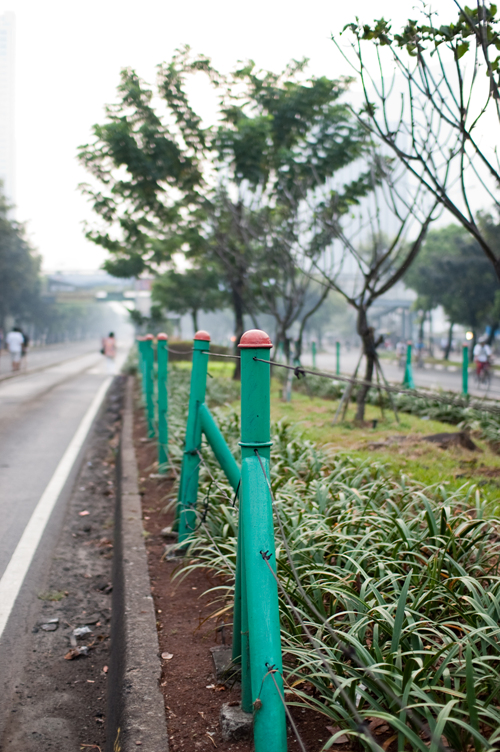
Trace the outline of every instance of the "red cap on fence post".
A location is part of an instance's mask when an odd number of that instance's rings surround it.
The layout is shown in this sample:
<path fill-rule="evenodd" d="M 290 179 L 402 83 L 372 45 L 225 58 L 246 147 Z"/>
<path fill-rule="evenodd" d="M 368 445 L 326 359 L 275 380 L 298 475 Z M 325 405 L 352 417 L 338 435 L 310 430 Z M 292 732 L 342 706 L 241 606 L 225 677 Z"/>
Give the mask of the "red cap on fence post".
<path fill-rule="evenodd" d="M 238 348 L 263 348 L 272 349 L 273 344 L 268 334 L 262 330 L 256 329 L 246 331 L 242 336 Z"/>
<path fill-rule="evenodd" d="M 194 340 L 197 340 L 206 341 L 210 342 L 210 334 L 204 330 L 198 330 L 194 336 Z"/>
<path fill-rule="evenodd" d="M 150 341 L 154 339 L 154 338 L 153 334 L 149 333 L 147 333 L 144 339 L 148 341 Z"/>
<path fill-rule="evenodd" d="M 163 333 L 158 333 L 157 338 L 157 340 L 165 341 L 168 340 L 168 336 L 167 334 L 162 332 Z"/>

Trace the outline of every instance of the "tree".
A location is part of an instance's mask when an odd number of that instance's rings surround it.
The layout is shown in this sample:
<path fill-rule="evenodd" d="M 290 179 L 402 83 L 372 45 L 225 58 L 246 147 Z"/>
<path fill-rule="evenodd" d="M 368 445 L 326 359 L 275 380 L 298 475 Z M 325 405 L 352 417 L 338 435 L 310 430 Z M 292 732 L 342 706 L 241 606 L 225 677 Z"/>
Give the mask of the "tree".
<path fill-rule="evenodd" d="M 106 270 L 118 275 L 139 275 L 145 268 L 158 273 L 174 252 L 182 252 L 199 265 L 202 258 L 218 266 L 234 308 L 236 344 L 243 332 L 243 314 L 255 317 L 259 310 L 273 311 L 275 318 L 280 305 L 259 293 L 273 263 L 264 263 L 272 253 L 297 259 L 310 228 L 312 214 L 302 219 L 317 190 L 328 187 L 328 200 L 333 213 L 345 212 L 368 188 L 360 177 L 334 190 L 328 184 L 334 174 L 364 155 L 366 134 L 339 99 L 348 89 L 349 79 L 307 78 L 304 73 L 305 63 L 293 63 L 280 74 L 256 70 L 252 62 L 225 78 L 215 71 L 206 58 L 192 58 L 187 48 L 159 67 L 157 93 L 167 114 L 160 116 L 153 106 L 153 91 L 130 70 L 122 71 L 119 103 L 106 108 L 107 123 L 94 126 L 94 142 L 80 148 L 79 158 L 93 176 L 96 186 L 83 186 L 103 226 L 87 230 L 87 236 L 111 252 Z M 185 85 L 187 77 L 201 71 L 207 75 L 219 95 L 220 128 L 206 130 L 189 103 Z M 279 336 L 298 318 L 297 311 L 278 323 Z M 272 288 L 281 296 L 288 282 Z M 293 268 L 289 264 L 279 266 L 278 271 Z M 301 275 L 302 283 L 308 286 L 307 276 Z M 277 280 L 275 263 L 272 280 Z M 308 248 L 307 253 L 321 249 Z"/>
<path fill-rule="evenodd" d="M 487 324 L 491 326 L 493 333 L 498 326 L 498 281 L 489 261 L 485 256 L 479 243 L 472 238 L 462 226 L 450 225 L 447 227 L 429 232 L 419 256 L 404 278 L 405 284 L 416 291 L 428 310 L 438 305 L 442 306 L 450 322 L 450 341 L 453 324 L 460 324 L 470 328 L 474 333 L 474 339 L 479 329 Z M 491 223 L 493 219 L 478 217 L 477 221 L 482 228 L 486 222 Z"/>
<path fill-rule="evenodd" d="M 290 329 L 298 324 L 298 351 L 300 356 L 304 329 L 308 320 L 325 300 L 328 289 L 315 296 L 309 293 L 314 284 L 314 264 L 331 240 L 330 232 L 318 231 L 316 226 L 321 212 L 328 211 L 329 217 L 338 219 L 371 190 L 372 166 L 358 165 L 369 150 L 365 130 L 359 127 L 341 99 L 351 82 L 347 79 L 304 78 L 305 61 L 292 63 L 280 74 L 257 70 L 252 62 L 233 74 L 227 89 L 223 123 L 215 137 L 223 170 L 238 190 L 238 200 L 231 203 L 229 190 L 225 191 L 226 202 L 235 226 L 244 239 L 239 253 L 234 253 L 234 268 L 248 268 L 245 255 L 250 247 L 253 262 L 255 283 L 246 284 L 253 309 L 272 315 L 276 322 L 275 345 L 283 343 L 286 355 L 290 359 Z M 344 168 L 357 164 L 356 178 L 334 185 L 334 179 Z"/>
<path fill-rule="evenodd" d="M 154 282 L 152 288 L 152 298 L 162 309 L 183 315 L 189 312 L 192 318 L 193 326 L 195 332 L 199 329 L 198 322 L 198 315 L 200 311 L 206 312 L 219 310 L 228 304 L 228 296 L 225 290 L 220 290 L 220 276 L 217 270 L 205 267 L 187 269 L 182 272 L 171 270 L 158 277 Z"/>
<path fill-rule="evenodd" d="M 492 128 L 497 134 L 500 115 L 498 79 L 500 39 L 500 23 L 496 7 L 480 1 L 474 9 L 455 3 L 459 12 L 456 21 L 436 26 L 432 12 L 425 5 L 421 21 L 409 20 L 399 33 L 394 33 L 389 22 L 381 18 L 370 25 L 357 21 L 346 27 L 354 36 L 350 54 L 341 49 L 361 79 L 365 103 L 360 119 L 374 136 L 385 144 L 413 179 L 417 180 L 476 240 L 500 279 L 500 249 L 494 248 L 475 214 L 473 202 L 473 184 L 480 185 L 486 200 L 499 207 L 498 189 L 500 174 L 495 152 L 497 139 L 481 138 Z"/>
<path fill-rule="evenodd" d="M 382 155 L 375 153 L 371 162 L 379 167 L 372 177 L 372 190 L 365 201 L 348 217 L 332 218 L 327 211 L 322 221 L 331 238 L 331 245 L 315 266 L 325 286 L 339 292 L 356 312 L 356 328 L 362 343 L 362 352 L 365 358 L 364 385 L 359 388 L 357 395 L 356 421 L 361 423 L 364 419 L 366 397 L 373 379 L 375 367 L 382 374 L 377 355 L 377 348 L 381 343 L 369 318 L 370 309 L 376 299 L 384 295 L 401 280 L 417 256 L 433 219 L 436 203 L 427 205 L 422 196 L 422 189 L 406 186 L 391 163 Z M 360 362 L 353 375 L 356 377 Z"/>
<path fill-rule="evenodd" d="M 32 319 L 40 299 L 40 280 L 39 276 L 40 260 L 36 255 L 26 239 L 24 227 L 15 221 L 8 218 L 9 207 L 0 191 L 0 326 L 5 330 L 7 317 L 11 316 L 19 320 L 28 321 Z"/>

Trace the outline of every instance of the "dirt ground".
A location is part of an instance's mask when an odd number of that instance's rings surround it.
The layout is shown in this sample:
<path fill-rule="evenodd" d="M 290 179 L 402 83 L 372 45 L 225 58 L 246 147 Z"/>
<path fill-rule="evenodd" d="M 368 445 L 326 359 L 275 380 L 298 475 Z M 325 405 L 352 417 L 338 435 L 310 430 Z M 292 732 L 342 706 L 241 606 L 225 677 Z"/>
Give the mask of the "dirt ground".
<path fill-rule="evenodd" d="M 65 520 L 53 557 L 47 591 L 39 593 L 39 614 L 32 626 L 32 645 L 25 664 L 19 671 L 19 680 L 12 704 L 10 720 L 0 746 L 2 752 L 83 752 L 87 750 L 104 750 L 105 737 L 107 690 L 107 673 L 109 662 L 109 632 L 111 616 L 111 580 L 113 524 L 115 500 L 115 452 L 119 442 L 124 384 L 124 377 L 117 377 L 111 388 L 104 408 L 93 432 L 67 508 Z M 88 654 L 71 659 L 64 659 L 74 647 L 88 646 Z M 89 627 L 85 635 L 71 639 L 73 630 L 80 627 Z M 4 696 L 1 702 L 10 702 Z"/>
<path fill-rule="evenodd" d="M 253 741 L 225 742 L 220 734 L 219 717 L 222 704 L 228 702 L 237 704 L 240 700 L 239 688 L 217 683 L 210 651 L 211 647 L 222 644 L 222 635 L 211 615 L 214 611 L 213 596 L 203 594 L 215 584 L 208 571 L 197 570 L 184 578 L 172 579 L 179 567 L 179 562 L 164 560 L 165 540 L 161 535 L 161 530 L 173 522 L 173 512 L 165 513 L 164 509 L 172 496 L 173 479 L 167 475 L 165 480 L 157 478 L 156 442 L 146 440 L 147 430 L 142 409 L 136 406 L 134 438 L 138 462 L 149 569 L 157 619 L 160 653 L 173 656 L 163 660 L 161 686 L 165 701 L 170 748 L 171 752 L 207 752 L 216 749 L 226 752 L 252 752 Z M 327 727 L 329 723 L 325 716 L 292 707 L 292 712 L 307 752 L 319 752 L 330 737 Z M 290 731 L 287 745 L 290 752 L 301 749 L 298 743 Z M 224 635 L 225 642 L 231 642 L 230 628 L 225 628 Z M 334 745 L 336 750 L 346 749 L 346 745 Z"/>

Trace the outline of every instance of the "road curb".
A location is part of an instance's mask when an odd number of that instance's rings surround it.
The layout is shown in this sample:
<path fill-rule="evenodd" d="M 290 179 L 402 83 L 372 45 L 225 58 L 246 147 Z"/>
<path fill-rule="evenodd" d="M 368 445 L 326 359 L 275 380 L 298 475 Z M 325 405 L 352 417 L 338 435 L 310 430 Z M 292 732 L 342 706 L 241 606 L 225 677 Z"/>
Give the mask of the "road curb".
<path fill-rule="evenodd" d="M 107 752 L 130 752 L 141 747 L 148 752 L 167 752 L 168 742 L 164 703 L 159 686 L 161 671 L 155 613 L 150 588 L 146 550 L 144 540 L 136 458 L 133 442 L 133 377 L 128 377 L 121 440 L 117 461 L 117 502 L 116 506 L 111 639 L 111 655 L 109 676 Z"/>

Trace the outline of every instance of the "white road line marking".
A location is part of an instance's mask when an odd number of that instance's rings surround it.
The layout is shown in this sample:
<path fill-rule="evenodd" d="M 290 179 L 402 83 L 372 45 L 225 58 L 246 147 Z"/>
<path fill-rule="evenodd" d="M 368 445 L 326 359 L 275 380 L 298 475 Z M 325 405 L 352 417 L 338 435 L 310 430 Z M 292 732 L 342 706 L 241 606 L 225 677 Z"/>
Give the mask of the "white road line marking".
<path fill-rule="evenodd" d="M 0 639 L 2 635 L 32 560 L 55 505 L 81 449 L 113 378 L 109 377 L 101 385 L 40 499 L 21 537 L 6 569 L 0 581 Z"/>

